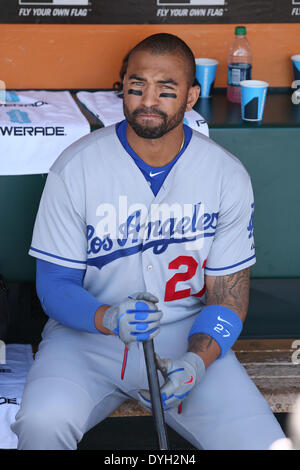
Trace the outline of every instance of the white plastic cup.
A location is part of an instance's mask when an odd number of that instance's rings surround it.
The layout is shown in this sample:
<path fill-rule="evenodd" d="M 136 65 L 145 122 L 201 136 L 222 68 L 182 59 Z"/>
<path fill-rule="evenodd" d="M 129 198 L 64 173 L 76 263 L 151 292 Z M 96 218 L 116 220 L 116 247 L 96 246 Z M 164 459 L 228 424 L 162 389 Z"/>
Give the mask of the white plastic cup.
<path fill-rule="evenodd" d="M 200 86 L 200 98 L 207 98 L 211 97 L 213 87 L 215 79 L 218 62 L 217 60 L 209 58 L 195 58 L 196 70 L 196 78 Z"/>
<path fill-rule="evenodd" d="M 248 121 L 262 121 L 268 87 L 269 85 L 267 82 L 258 80 L 245 80 L 240 82 L 241 90 L 241 105 L 242 119 Z"/>

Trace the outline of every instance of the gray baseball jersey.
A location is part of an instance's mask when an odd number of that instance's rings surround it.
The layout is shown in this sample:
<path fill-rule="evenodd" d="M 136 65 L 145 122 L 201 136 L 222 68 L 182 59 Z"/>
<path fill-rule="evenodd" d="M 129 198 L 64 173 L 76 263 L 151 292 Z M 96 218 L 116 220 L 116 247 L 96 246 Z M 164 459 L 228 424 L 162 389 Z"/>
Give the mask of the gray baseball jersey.
<path fill-rule="evenodd" d="M 66 267 L 86 269 L 83 286 L 101 302 L 110 305 L 115 304 L 128 295 L 138 291 L 149 291 L 160 299 L 159 308 L 163 310 L 162 324 L 173 322 L 197 313 L 205 303 L 205 289 L 204 274 L 218 276 L 227 275 L 255 264 L 253 233 L 254 201 L 250 177 L 240 161 L 208 138 L 195 131 L 187 148 L 171 170 L 156 197 L 140 170 L 124 149 L 116 135 L 115 126 L 110 126 L 87 135 L 66 149 L 50 169 L 35 224 L 30 255 Z"/>
<path fill-rule="evenodd" d="M 103 303 L 115 304 L 129 294 L 146 290 L 158 296 L 163 316 L 159 334 L 155 338 L 155 351 L 163 358 L 180 358 L 186 351 L 188 334 L 197 314 L 205 303 L 204 275 L 226 275 L 250 266 L 255 262 L 253 239 L 253 195 L 249 175 L 238 160 L 203 135 L 195 131 L 186 149 L 172 168 L 155 198 L 144 176 L 120 142 L 113 126 L 90 134 L 68 148 L 50 170 L 36 221 L 30 254 L 59 265 L 86 270 L 83 286 Z M 117 336 L 96 334 L 74 330 L 50 318 L 44 329 L 42 342 L 28 377 L 20 409 L 12 428 L 19 438 L 18 449 L 75 449 L 83 434 L 105 418 L 129 396 L 138 399 L 138 390 L 148 388 L 148 383 L 142 343 L 138 342 L 131 344 L 124 381 L 120 374 L 124 345 Z M 214 449 L 267 449 L 271 443 L 284 436 L 268 405 L 232 352 L 210 364 L 205 376 L 184 401 L 181 415 L 174 409 L 166 412 L 166 422 L 197 448 Z"/>

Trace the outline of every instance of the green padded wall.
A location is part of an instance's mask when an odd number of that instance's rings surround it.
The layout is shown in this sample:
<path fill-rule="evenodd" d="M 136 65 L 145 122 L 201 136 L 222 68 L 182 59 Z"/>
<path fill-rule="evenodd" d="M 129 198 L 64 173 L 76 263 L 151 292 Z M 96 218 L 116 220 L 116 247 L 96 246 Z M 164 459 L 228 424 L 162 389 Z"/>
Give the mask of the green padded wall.
<path fill-rule="evenodd" d="M 272 277 L 300 277 L 300 253 L 299 244 L 300 222 L 299 212 L 300 198 L 300 186 L 299 182 L 300 172 L 300 130 L 296 128 L 280 128 L 253 128 L 225 129 L 217 128 L 211 129 L 211 138 L 239 158 L 251 176 L 255 199 L 255 239 L 257 262 L 252 269 L 252 276 L 257 278 Z"/>
<path fill-rule="evenodd" d="M 35 279 L 35 263 L 32 257 L 27 254 L 31 242 L 32 232 L 40 198 L 43 190 L 47 175 L 22 175 L 20 176 L 0 176 L 0 209 L 1 219 L 0 242 L 0 272 L 5 276 L 7 280 L 16 282 L 31 281 Z"/>

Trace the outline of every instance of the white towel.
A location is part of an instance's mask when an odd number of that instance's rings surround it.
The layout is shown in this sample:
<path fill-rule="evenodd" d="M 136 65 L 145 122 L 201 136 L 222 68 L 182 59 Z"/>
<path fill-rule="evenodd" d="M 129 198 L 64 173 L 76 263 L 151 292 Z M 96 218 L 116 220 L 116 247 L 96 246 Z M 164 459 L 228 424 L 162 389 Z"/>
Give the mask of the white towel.
<path fill-rule="evenodd" d="M 124 119 L 123 108 L 123 100 L 119 98 L 115 91 L 105 91 L 91 92 L 81 91 L 77 93 L 78 100 L 101 121 L 105 127 L 120 121 Z M 194 110 L 192 110 L 185 113 L 184 123 L 207 136 L 209 136 L 209 131 L 207 122 L 199 113 Z"/>
<path fill-rule="evenodd" d="M 1 350 L 0 373 L 0 449 L 16 449 L 18 440 L 16 435 L 12 431 L 10 427 L 15 420 L 15 415 L 19 409 L 22 396 L 27 375 L 30 368 L 33 363 L 32 347 L 28 344 L 9 344 L 4 346 L 2 342 Z M 2 352 L 5 346 L 5 353 Z"/>
<path fill-rule="evenodd" d="M 0 175 L 12 175 L 48 173 L 48 170 L 63 150 L 76 140 L 90 132 L 90 126 L 87 120 L 68 91 L 42 91 L 7 91 L 5 103 L 0 103 Z"/>

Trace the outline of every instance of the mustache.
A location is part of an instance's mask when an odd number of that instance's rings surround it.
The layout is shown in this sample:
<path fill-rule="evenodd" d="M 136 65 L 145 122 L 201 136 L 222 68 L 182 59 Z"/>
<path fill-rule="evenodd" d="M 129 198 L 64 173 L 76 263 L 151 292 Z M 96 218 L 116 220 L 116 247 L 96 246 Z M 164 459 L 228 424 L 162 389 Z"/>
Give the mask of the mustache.
<path fill-rule="evenodd" d="M 150 115 L 157 115 L 162 117 L 163 118 L 167 118 L 167 115 L 163 112 L 161 110 L 154 108 L 156 107 L 152 107 L 148 108 L 144 107 L 143 108 L 139 108 L 135 110 L 134 110 L 132 114 L 135 116 L 138 116 L 139 114 Z"/>

